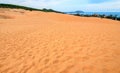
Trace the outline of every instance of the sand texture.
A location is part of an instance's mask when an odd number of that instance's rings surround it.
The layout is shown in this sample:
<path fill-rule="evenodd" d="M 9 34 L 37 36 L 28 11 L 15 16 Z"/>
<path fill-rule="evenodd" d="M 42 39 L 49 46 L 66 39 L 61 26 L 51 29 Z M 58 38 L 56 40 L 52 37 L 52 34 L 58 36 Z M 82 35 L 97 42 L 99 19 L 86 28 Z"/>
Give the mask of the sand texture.
<path fill-rule="evenodd" d="M 79 17 L 70 15 L 55 13 L 49 13 L 33 11 L 27 11 L 19 9 L 20 10 L 14 9 L 2 9 L 1 7 L 0 12 L 0 73 L 120 73 L 120 22 L 118 21 L 111 20 L 91 17 L 87 18 L 88 17 Z"/>

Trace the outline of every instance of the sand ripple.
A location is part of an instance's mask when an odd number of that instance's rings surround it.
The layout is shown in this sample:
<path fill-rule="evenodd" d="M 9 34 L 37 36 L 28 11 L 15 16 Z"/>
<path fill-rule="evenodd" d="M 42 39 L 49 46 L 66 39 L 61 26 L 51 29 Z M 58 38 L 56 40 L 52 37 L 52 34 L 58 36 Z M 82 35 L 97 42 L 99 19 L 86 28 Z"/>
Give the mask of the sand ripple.
<path fill-rule="evenodd" d="M 120 22 L 106 19 L 94 18 L 77 17 L 69 15 L 53 13 L 36 12 L 34 11 L 31 12 L 27 11 L 22 11 L 22 14 L 17 11 L 11 10 L 9 14 L 7 14 L 16 18 L 12 19 L 0 19 L 0 73 L 120 73 L 120 33 Z M 2 13 L 2 15 L 0 15 L 0 18 L 7 18 L 6 13 Z"/>

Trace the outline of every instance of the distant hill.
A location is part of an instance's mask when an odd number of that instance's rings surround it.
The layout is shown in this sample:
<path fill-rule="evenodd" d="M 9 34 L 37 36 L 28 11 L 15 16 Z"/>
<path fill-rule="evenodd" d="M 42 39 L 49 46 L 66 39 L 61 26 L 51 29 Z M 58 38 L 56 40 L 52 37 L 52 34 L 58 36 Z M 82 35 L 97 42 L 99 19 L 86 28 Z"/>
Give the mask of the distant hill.
<path fill-rule="evenodd" d="M 71 12 L 66 12 L 64 13 L 71 14 L 77 14 L 84 13 L 84 11 L 78 11 L 80 10 Z"/>
<path fill-rule="evenodd" d="M 38 9 L 29 7 L 17 5 L 11 4 L 0 4 L 0 8 L 6 8 L 19 9 L 23 9 L 33 11 L 38 11 L 51 12 L 61 13 L 63 12 L 56 11 L 52 9 L 45 9 L 47 8 L 42 9 Z"/>

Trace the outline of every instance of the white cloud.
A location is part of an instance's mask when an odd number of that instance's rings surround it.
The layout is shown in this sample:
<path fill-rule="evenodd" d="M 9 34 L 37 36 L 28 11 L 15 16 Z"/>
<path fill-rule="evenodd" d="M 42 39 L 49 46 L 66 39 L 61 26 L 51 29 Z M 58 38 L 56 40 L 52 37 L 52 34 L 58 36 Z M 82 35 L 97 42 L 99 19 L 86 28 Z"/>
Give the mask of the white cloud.
<path fill-rule="evenodd" d="M 50 8 L 61 11 L 73 11 L 77 10 L 90 11 L 120 11 L 120 0 L 114 0 L 114 1 L 112 0 L 108 2 L 109 1 L 107 1 L 103 3 L 96 3 L 98 4 L 93 3 L 95 4 L 89 3 L 89 0 L 0 0 L 0 3 L 10 3 L 15 4 L 28 6 L 36 8 Z"/>
<path fill-rule="evenodd" d="M 117 1 L 104 2 L 105 3 L 94 4 L 90 4 L 83 6 L 87 9 L 86 10 L 99 11 L 106 11 L 104 12 L 109 11 L 120 11 L 120 0 L 115 0 Z"/>
<path fill-rule="evenodd" d="M 45 7 L 49 8 L 53 6 L 55 6 L 66 1 L 69 1 L 67 0 L 1 0 L 0 2 L 3 3 L 8 3 L 15 4 L 28 6 L 38 8 L 45 8 Z"/>

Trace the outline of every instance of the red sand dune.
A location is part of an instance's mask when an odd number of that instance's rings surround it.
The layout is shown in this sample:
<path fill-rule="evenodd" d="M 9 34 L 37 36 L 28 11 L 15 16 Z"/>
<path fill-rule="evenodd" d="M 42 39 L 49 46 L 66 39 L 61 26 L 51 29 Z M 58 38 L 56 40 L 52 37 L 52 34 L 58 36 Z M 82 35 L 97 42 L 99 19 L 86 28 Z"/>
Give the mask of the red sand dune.
<path fill-rule="evenodd" d="M 87 18 L 88 17 L 79 17 L 70 15 L 55 13 L 49 13 L 33 11 L 29 11 L 13 9 L 0 9 L 0 73 L 120 73 L 120 22 L 118 21 L 111 20 L 91 17 Z"/>

